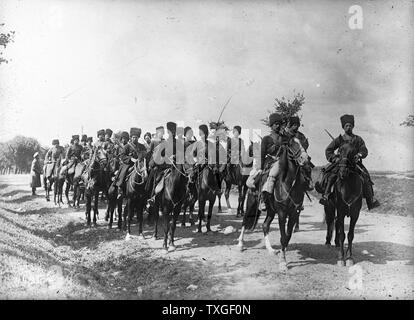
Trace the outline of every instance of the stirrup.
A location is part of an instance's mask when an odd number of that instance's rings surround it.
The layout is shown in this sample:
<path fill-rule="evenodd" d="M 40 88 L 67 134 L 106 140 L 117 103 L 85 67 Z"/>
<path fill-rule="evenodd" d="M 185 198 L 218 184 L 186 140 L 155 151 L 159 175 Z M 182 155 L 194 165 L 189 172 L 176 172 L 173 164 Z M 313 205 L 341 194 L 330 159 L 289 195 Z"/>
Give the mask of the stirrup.
<path fill-rule="evenodd" d="M 324 195 L 323 195 L 321 199 L 319 201 L 320 204 L 324 205 L 324 206 L 328 204 L 328 197 Z"/>

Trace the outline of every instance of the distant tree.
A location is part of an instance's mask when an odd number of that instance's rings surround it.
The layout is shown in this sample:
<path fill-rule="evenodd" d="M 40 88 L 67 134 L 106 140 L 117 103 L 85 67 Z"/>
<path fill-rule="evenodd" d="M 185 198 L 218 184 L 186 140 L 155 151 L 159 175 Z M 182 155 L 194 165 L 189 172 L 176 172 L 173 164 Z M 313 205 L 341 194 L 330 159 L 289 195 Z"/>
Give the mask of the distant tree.
<path fill-rule="evenodd" d="M 406 120 L 401 123 L 400 122 L 400 126 L 402 126 L 413 127 L 414 125 L 414 115 L 409 115 Z"/>
<path fill-rule="evenodd" d="M 284 96 L 280 99 L 276 98 L 273 106 L 273 110 L 268 110 L 268 114 L 276 112 L 279 113 L 286 119 L 292 116 L 297 115 L 299 111 L 301 111 L 303 105 L 305 100 L 304 93 L 297 93 L 293 91 L 293 99 L 286 99 Z M 262 123 L 268 126 L 268 117 L 261 119 Z"/>
<path fill-rule="evenodd" d="M 8 61 L 7 59 L 3 57 L 3 49 L 5 49 L 9 43 L 14 41 L 14 36 L 15 32 L 14 31 L 10 31 L 6 33 L 0 32 L 0 64 L 4 63 L 8 63 Z M 0 27 L 4 27 L 4 23 L 2 23 L 1 25 L 0 23 Z"/>
<path fill-rule="evenodd" d="M 9 153 L 10 151 L 9 159 L 10 157 L 17 170 L 21 172 L 29 172 L 34 153 L 37 152 L 41 153 L 44 150 L 36 139 L 19 135 L 15 137 L 7 143 L 9 147 Z"/>

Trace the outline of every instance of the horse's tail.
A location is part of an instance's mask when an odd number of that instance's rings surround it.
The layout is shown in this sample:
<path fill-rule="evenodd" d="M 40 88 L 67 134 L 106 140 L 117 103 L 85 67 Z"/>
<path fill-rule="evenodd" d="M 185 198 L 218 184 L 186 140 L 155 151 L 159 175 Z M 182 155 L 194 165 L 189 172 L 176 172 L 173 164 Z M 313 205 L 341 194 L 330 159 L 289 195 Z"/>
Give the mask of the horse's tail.
<path fill-rule="evenodd" d="M 243 224 L 242 224 L 247 230 L 252 231 L 254 230 L 256 226 L 261 213 L 261 212 L 258 207 L 259 207 L 259 198 L 257 194 L 249 189 L 248 194 L 247 192 L 246 208 L 246 212 L 243 218 Z"/>

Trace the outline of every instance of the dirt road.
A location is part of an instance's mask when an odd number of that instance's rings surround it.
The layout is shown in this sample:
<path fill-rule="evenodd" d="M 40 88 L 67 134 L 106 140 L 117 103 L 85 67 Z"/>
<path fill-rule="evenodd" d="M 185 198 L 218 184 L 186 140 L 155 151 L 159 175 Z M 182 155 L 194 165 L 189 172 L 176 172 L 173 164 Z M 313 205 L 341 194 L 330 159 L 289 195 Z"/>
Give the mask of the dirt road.
<path fill-rule="evenodd" d="M 305 203 L 305 209 L 301 215 L 300 231 L 293 235 L 287 255 L 288 269 L 286 273 L 278 272 L 278 256 L 270 256 L 264 248 L 263 237 L 260 226 L 252 233 L 247 233 L 245 238 L 247 250 L 240 252 L 236 245 L 239 232 L 225 234 L 224 229 L 229 226 L 239 230 L 241 226 L 241 220 L 236 218 L 234 213 L 218 213 L 215 207 L 211 228 L 217 232 L 209 234 L 196 234 L 195 227 L 177 228 L 176 237 L 177 251 L 165 255 L 162 249 L 162 240 L 150 239 L 151 231 L 147 226 L 145 232 L 146 240 L 138 240 L 136 226 L 132 226 L 134 238 L 125 242 L 125 234 L 115 229 L 108 230 L 104 217 L 104 204 L 102 204 L 97 228 L 85 228 L 84 209 L 57 208 L 50 202 L 45 202 L 43 190 L 39 190 L 39 196 L 32 197 L 28 186 L 29 176 L 0 176 L 0 299 L 26 298 L 49 299 L 239 299 L 414 299 L 414 219 L 410 217 L 362 212 L 356 228 L 354 243 L 355 266 L 351 268 L 336 266 L 336 249 L 324 246 L 325 230 L 322 207 L 315 201 Z M 273 221 L 270 237 L 274 248 L 280 249 L 277 221 Z M 232 193 L 231 204 L 236 205 L 236 197 Z"/>

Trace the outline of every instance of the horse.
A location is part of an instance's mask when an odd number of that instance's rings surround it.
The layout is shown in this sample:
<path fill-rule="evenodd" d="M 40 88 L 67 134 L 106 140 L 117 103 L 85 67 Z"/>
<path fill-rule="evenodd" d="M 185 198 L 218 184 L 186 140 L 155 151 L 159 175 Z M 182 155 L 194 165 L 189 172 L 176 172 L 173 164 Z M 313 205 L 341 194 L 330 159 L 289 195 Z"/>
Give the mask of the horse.
<path fill-rule="evenodd" d="M 82 175 L 82 179 L 83 179 L 86 187 L 85 191 L 86 203 L 86 211 L 85 213 L 87 222 L 86 225 L 89 226 L 91 225 L 91 217 L 92 197 L 94 200 L 94 204 L 93 209 L 94 213 L 93 220 L 93 225 L 96 226 L 96 222 L 98 214 L 98 206 L 99 194 L 101 190 L 105 194 L 107 194 L 110 182 L 109 171 L 108 173 L 107 167 L 108 161 L 106 151 L 102 148 L 97 148 L 94 152 L 90 161 L 87 168 Z"/>
<path fill-rule="evenodd" d="M 50 193 L 53 185 L 56 179 L 56 178 L 58 171 L 59 166 L 57 162 L 46 162 L 44 166 L 44 175 L 43 179 L 44 181 L 45 195 L 46 201 L 50 201 Z M 56 200 L 55 203 L 56 205 Z"/>
<path fill-rule="evenodd" d="M 182 227 L 185 227 L 186 219 L 186 213 L 188 207 L 189 213 L 189 221 L 192 227 L 196 224 L 195 223 L 193 215 L 195 204 L 198 199 L 198 194 L 196 184 L 194 181 L 189 180 L 186 188 L 187 194 L 183 202 L 182 210 L 183 214 L 181 224 Z M 188 173 L 192 170 L 194 170 L 193 166 L 190 167 L 190 168 L 185 171 Z"/>
<path fill-rule="evenodd" d="M 80 206 L 80 200 L 81 196 L 85 191 L 85 184 L 83 178 L 82 180 L 82 175 L 83 173 L 86 169 L 89 162 L 87 159 L 86 161 L 78 163 L 75 168 L 75 170 L 72 182 L 73 182 L 73 207 L 75 208 L 79 208 Z"/>
<path fill-rule="evenodd" d="M 266 248 L 270 254 L 278 253 L 272 247 L 269 238 L 270 225 L 274 218 L 277 211 L 280 232 L 281 236 L 280 240 L 281 246 L 281 250 L 279 254 L 279 270 L 283 272 L 287 271 L 286 250 L 292 235 L 294 225 L 297 223 L 298 216 L 303 203 L 306 186 L 302 171 L 304 167 L 310 166 L 309 157 L 297 138 L 290 138 L 287 142 L 281 146 L 279 162 L 280 167 L 279 174 L 275 182 L 274 192 L 269 198 L 266 204 L 267 211 L 265 220 L 262 226 L 264 235 Z M 238 241 L 238 246 L 242 252 L 244 249 L 244 235 L 245 229 L 251 227 L 252 230 L 256 225 L 258 218 L 257 210 L 259 202 L 252 191 L 248 196 L 248 201 L 246 214 L 243 220 L 242 229 Z M 253 222 L 250 218 L 250 217 L 254 217 Z"/>
<path fill-rule="evenodd" d="M 339 163 L 338 178 L 334 185 L 334 191 L 329 197 L 327 205 L 324 206 L 327 227 L 326 246 L 330 245 L 335 223 L 335 244 L 338 249 L 338 259 L 337 264 L 340 266 L 352 266 L 354 262 L 352 255 L 352 244 L 354 237 L 354 232 L 362 205 L 363 191 L 363 179 L 359 173 L 355 159 L 357 151 L 352 142 L 347 142 L 340 147 L 339 152 Z M 348 233 L 348 247 L 345 255 L 344 249 L 345 231 L 344 223 L 345 217 L 350 217 L 350 221 Z"/>
<path fill-rule="evenodd" d="M 143 230 L 143 213 L 146 202 L 147 196 L 145 189 L 145 185 L 148 175 L 146 163 L 146 159 L 144 158 L 142 159 L 138 159 L 134 164 L 131 172 L 126 179 L 125 192 L 126 205 L 125 205 L 123 225 L 123 231 L 127 230 L 126 240 L 130 239 L 130 227 L 132 218 L 135 212 L 137 212 L 138 228 L 139 239 L 144 239 Z"/>
<path fill-rule="evenodd" d="M 198 220 L 199 220 L 197 232 L 201 234 L 202 222 L 205 218 L 205 206 L 207 201 L 209 201 L 208 215 L 206 224 L 207 232 L 211 232 L 210 225 L 213 208 L 215 202 L 216 196 L 215 190 L 213 186 L 217 183 L 214 170 L 218 169 L 212 165 L 204 165 L 200 170 L 197 179 L 198 206 Z"/>
<path fill-rule="evenodd" d="M 171 167 L 166 170 L 169 170 L 165 173 L 164 180 L 164 187 L 160 194 L 161 208 L 162 213 L 160 217 L 164 233 L 163 249 L 167 252 L 175 251 L 176 248 L 174 244 L 174 234 L 176 226 L 176 222 L 181 210 L 183 202 L 187 194 L 186 190 L 186 186 L 188 182 L 188 176 L 185 172 L 183 164 L 176 164 L 172 163 Z M 169 240 L 167 246 L 167 239 Z M 172 222 L 170 221 L 172 216 Z"/>
<path fill-rule="evenodd" d="M 108 228 L 111 229 L 113 222 L 113 215 L 116 208 L 118 215 L 118 229 L 122 229 L 122 214 L 123 196 L 118 198 L 118 188 L 115 183 L 115 178 L 116 174 L 119 170 L 119 157 L 112 156 L 109 160 L 108 164 L 110 175 L 112 182 L 108 190 L 107 198 L 108 202 L 105 217 L 105 221 L 109 221 Z"/>

